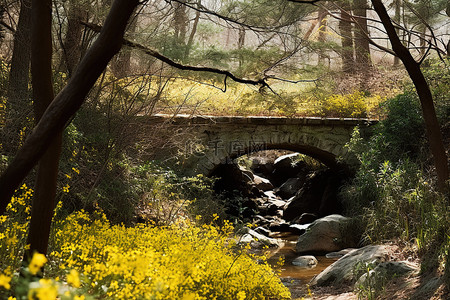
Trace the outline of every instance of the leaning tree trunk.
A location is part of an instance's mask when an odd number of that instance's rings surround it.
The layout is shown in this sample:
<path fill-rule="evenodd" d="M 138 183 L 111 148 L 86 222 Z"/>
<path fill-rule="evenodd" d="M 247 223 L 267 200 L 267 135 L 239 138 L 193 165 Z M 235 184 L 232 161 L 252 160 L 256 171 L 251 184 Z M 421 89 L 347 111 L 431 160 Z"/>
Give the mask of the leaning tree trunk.
<path fill-rule="evenodd" d="M 392 45 L 393 50 L 403 63 L 415 87 L 420 100 L 423 115 L 430 147 L 434 160 L 438 181 L 439 187 L 443 190 L 449 177 L 448 161 L 439 124 L 437 118 L 431 92 L 428 84 L 420 68 L 420 64 L 416 62 L 410 52 L 401 42 L 398 36 L 387 12 L 381 0 L 372 0 L 373 6 L 385 28 Z"/>
<path fill-rule="evenodd" d="M 124 33 L 128 22 L 134 10 L 141 2 L 137 0 L 115 0 L 113 4 L 100 34 L 97 39 L 81 61 L 68 83 L 49 106 L 36 126 L 7 168 L 0 176 L 0 215 L 4 214 L 7 205 L 10 201 L 13 194 L 23 180 L 44 154 L 57 135 L 61 133 L 65 126 L 80 107 L 84 101 L 86 96 L 113 56 L 120 50 Z"/>

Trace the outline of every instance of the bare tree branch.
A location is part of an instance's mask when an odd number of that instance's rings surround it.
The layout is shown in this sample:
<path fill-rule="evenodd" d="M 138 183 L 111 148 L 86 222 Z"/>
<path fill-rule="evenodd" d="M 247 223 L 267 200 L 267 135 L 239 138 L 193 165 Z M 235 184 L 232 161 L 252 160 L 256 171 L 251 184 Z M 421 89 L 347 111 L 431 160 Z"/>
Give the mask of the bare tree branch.
<path fill-rule="evenodd" d="M 175 61 L 150 48 L 135 42 L 129 40 L 124 38 L 122 44 L 140 50 L 149 55 L 171 66 L 181 70 L 188 71 L 205 72 L 217 74 L 221 75 L 225 75 L 225 84 L 226 82 L 226 78 L 230 78 L 234 81 L 240 83 L 254 85 L 258 85 L 264 87 L 270 88 L 265 78 L 257 79 L 256 80 L 250 79 L 241 78 L 236 76 L 228 70 L 224 70 L 216 68 L 200 66 L 194 66 L 182 64 Z M 95 32 L 100 32 L 101 26 L 84 22 L 81 23 Z"/>

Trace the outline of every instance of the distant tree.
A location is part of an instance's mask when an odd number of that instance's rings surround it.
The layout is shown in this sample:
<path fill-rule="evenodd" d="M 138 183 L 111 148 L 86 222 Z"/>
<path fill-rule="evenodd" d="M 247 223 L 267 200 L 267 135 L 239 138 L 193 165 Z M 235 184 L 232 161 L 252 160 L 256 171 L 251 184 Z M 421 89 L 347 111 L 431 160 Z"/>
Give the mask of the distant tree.
<path fill-rule="evenodd" d="M 86 8 L 79 1 L 75 0 L 68 1 L 67 18 L 67 27 L 62 47 L 63 60 L 65 63 L 69 76 L 73 74 L 78 63 L 82 55 L 82 48 L 81 44 L 83 31 L 82 20 L 86 21 L 87 17 L 87 13 Z"/>
<path fill-rule="evenodd" d="M 351 3 L 347 0 L 343 0 L 340 4 L 340 9 L 339 30 L 341 41 L 341 47 L 342 69 L 343 73 L 353 73 L 355 65 L 354 54 L 354 46 L 353 27 L 353 23 L 351 17 Z"/>
<path fill-rule="evenodd" d="M 9 84 L 7 93 L 6 124 L 2 131 L 3 150 L 9 153 L 13 153 L 19 146 L 19 133 L 23 128 L 27 126 L 27 119 L 30 115 L 32 110 L 29 88 L 30 58 L 31 56 L 30 46 L 31 10 L 31 0 L 21 0 L 19 17 L 13 40 L 13 51 L 11 59 L 11 64 L 9 76 Z"/>
<path fill-rule="evenodd" d="M 354 29 L 355 29 L 354 37 L 355 55 L 356 71 L 363 73 L 368 73 L 371 67 L 371 63 L 369 41 L 367 37 L 369 33 L 367 19 L 368 0 L 354 0 L 353 11 L 354 11 L 355 23 Z"/>

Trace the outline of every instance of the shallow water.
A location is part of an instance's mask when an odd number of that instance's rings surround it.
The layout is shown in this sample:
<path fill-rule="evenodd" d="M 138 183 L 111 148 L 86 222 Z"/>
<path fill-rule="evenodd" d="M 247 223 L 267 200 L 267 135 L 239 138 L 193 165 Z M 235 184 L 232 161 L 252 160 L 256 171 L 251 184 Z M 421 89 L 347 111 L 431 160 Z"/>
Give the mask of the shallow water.
<path fill-rule="evenodd" d="M 284 282 L 288 279 L 292 279 L 301 284 L 307 284 L 314 276 L 318 274 L 322 271 L 338 259 L 331 259 L 324 256 L 314 256 L 317 258 L 318 262 L 317 266 L 313 268 L 303 268 L 293 265 L 292 266 L 292 261 L 300 255 L 295 253 L 295 246 L 298 236 L 284 236 L 286 237 L 281 237 L 284 241 L 285 245 L 282 247 L 273 251 L 268 261 L 271 265 L 276 266 L 280 256 L 284 256 L 284 263 L 281 269 L 281 273 L 280 278 L 285 279 Z"/>

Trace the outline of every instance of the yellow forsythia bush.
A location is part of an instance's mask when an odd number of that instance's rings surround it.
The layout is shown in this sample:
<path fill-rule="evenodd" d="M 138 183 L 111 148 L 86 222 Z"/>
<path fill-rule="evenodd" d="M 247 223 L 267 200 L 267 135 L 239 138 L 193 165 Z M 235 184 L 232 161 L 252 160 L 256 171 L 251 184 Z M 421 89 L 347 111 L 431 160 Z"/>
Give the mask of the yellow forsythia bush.
<path fill-rule="evenodd" d="M 378 114 L 377 109 L 379 105 L 384 100 L 380 95 L 367 96 L 362 92 L 357 91 L 351 94 L 344 94 L 346 95 L 336 94 L 331 96 L 322 101 L 322 115 L 330 117 L 351 117 L 355 118 L 364 117 L 376 117 Z"/>
<path fill-rule="evenodd" d="M 85 212 L 77 212 L 57 224 L 53 237 L 54 248 L 50 255 L 51 266 L 48 273 L 55 272 L 54 277 L 65 269 L 78 270 L 82 289 L 96 297 L 111 299 L 287 299 L 291 296 L 264 258 L 257 261 L 238 248 L 229 238 L 232 228 L 227 222 L 221 229 L 207 225 L 199 227 L 187 221 L 166 227 L 156 227 L 145 224 L 139 224 L 134 227 L 128 227 L 117 225 L 111 226 L 103 215 L 93 221 Z"/>
<path fill-rule="evenodd" d="M 50 253 L 47 257 L 36 252 L 28 266 L 21 271 L 26 277 L 19 278 L 18 273 L 25 242 L 32 190 L 24 185 L 8 207 L 6 216 L 0 217 L 0 255 L 0 299 L 76 300 L 101 299 L 271 299 L 290 299 L 290 292 L 283 285 L 264 257 L 252 257 L 231 238 L 233 227 L 227 222 L 220 228 L 209 225 L 198 226 L 186 220 L 166 227 L 158 227 L 148 224 L 139 224 L 133 227 L 118 225 L 112 226 L 103 214 L 91 216 L 84 212 L 76 212 L 61 220 L 54 222 L 51 235 Z M 45 264 L 44 278 L 37 276 L 38 270 Z"/>

